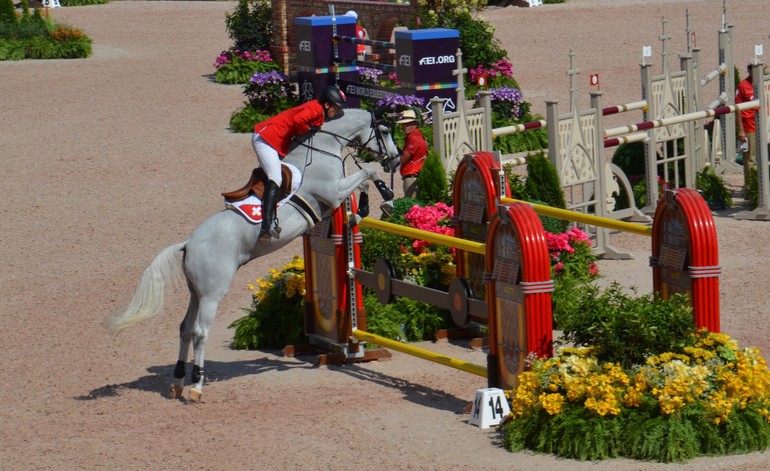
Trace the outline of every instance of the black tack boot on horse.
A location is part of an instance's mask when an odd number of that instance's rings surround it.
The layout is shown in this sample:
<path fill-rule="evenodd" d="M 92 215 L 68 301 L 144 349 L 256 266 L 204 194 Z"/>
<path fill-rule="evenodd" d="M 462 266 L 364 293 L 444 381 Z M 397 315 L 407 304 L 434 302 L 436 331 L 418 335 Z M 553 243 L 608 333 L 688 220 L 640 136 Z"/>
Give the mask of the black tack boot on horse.
<path fill-rule="evenodd" d="M 281 229 L 278 226 L 276 215 L 276 199 L 279 189 L 277 184 L 273 181 L 268 179 L 265 186 L 262 198 L 262 221 L 259 234 L 259 239 L 262 239 L 268 235 L 274 238 L 279 238 Z"/>

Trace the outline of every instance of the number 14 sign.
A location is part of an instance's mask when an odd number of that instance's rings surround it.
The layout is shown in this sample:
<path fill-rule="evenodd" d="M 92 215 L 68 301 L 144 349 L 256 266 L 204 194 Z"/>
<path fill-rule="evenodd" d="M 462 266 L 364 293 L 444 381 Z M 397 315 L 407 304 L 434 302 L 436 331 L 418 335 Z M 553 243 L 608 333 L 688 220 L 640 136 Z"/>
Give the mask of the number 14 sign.
<path fill-rule="evenodd" d="M 510 407 L 502 389 L 496 388 L 484 388 L 476 391 L 469 424 L 478 426 L 483 429 L 500 424 L 510 413 Z"/>

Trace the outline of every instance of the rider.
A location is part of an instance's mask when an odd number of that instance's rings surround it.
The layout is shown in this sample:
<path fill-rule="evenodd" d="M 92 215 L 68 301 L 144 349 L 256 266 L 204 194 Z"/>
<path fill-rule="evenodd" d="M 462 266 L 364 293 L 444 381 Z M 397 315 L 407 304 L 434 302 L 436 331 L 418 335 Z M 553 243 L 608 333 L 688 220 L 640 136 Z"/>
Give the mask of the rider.
<path fill-rule="evenodd" d="M 279 238 L 280 230 L 276 216 L 276 198 L 278 190 L 282 181 L 280 160 L 288 153 L 290 143 L 292 139 L 311 130 L 317 131 L 326 119 L 331 119 L 338 115 L 346 99 L 344 93 L 335 86 L 327 86 L 322 92 L 319 98 L 282 112 L 277 115 L 255 125 L 252 137 L 252 144 L 258 160 L 257 166 L 262 167 L 267 176 L 262 201 L 262 221 L 259 238 L 264 237 L 267 233 L 274 238 Z"/>

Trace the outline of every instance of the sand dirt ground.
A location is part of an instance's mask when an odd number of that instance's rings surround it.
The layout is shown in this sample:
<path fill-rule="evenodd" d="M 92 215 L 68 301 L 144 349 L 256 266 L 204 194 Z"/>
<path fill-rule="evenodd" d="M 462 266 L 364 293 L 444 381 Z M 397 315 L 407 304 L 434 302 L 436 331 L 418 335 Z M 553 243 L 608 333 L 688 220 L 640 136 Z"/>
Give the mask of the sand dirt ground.
<path fill-rule="evenodd" d="M 223 208 L 219 192 L 240 187 L 254 162 L 248 136 L 227 131 L 229 115 L 244 101 L 240 87 L 214 84 L 210 79 L 216 54 L 232 45 L 224 25 L 225 13 L 233 11 L 234 2 L 117 2 L 99 6 L 55 9 L 56 20 L 81 28 L 94 40 L 94 56 L 84 59 L 0 63 L 0 211 L 3 221 L 0 237 L 0 353 L 2 378 L 0 420 L 0 469 L 215 469 L 616 470 L 757 470 L 770 468 L 767 454 L 699 459 L 679 466 L 621 460 L 582 463 L 502 450 L 496 432 L 469 426 L 463 410 L 486 380 L 395 353 L 391 361 L 339 367 L 315 367 L 310 359 L 282 357 L 277 351 L 235 351 L 228 348 L 231 324 L 251 300 L 246 285 L 301 252 L 298 241 L 266 260 L 255 261 L 240 271 L 221 307 L 209 346 L 206 367 L 209 382 L 202 404 L 191 405 L 164 398 L 176 357 L 178 324 L 187 303 L 182 288 L 169 293 L 166 313 L 112 338 L 99 326 L 104 318 L 129 301 L 142 270 L 163 247 L 184 239 L 208 215 Z M 544 113 L 546 99 L 569 105 L 568 52 L 574 50 L 580 75 L 580 102 L 588 103 L 588 73 L 599 73 L 606 105 L 640 100 L 639 71 L 642 45 L 652 45 L 659 66 L 661 18 L 667 17 L 675 56 L 685 51 L 685 9 L 689 9 L 702 57 L 716 60 L 716 31 L 721 27 L 722 1 L 626 0 L 571 0 L 566 4 L 527 9 L 511 8 L 485 10 L 514 65 L 515 75 L 536 112 Z M 735 221 L 733 208 L 716 214 L 721 260 L 722 327 L 746 346 L 757 346 L 770 356 L 767 277 L 770 257 L 768 223 Z M 767 40 L 770 16 L 765 0 L 731 0 L 728 22 L 735 25 L 736 63 L 750 61 L 754 45 Z M 640 236 L 614 234 L 612 243 L 634 255 L 634 260 L 599 264 L 607 279 L 650 290 L 649 241 Z M 439 341 L 430 348 L 484 365 L 485 352 Z M 639 122 L 641 115 L 628 115 L 625 122 Z"/>

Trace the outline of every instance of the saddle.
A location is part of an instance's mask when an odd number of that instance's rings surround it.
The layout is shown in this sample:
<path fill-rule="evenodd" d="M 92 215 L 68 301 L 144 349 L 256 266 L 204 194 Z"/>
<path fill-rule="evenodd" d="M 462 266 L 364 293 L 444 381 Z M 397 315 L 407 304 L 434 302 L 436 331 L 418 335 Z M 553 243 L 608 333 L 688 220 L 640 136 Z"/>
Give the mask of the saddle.
<path fill-rule="evenodd" d="M 227 201 L 236 202 L 241 201 L 247 198 L 252 194 L 257 196 L 261 201 L 267 177 L 263 169 L 258 167 L 253 170 L 250 178 L 246 185 L 239 189 L 233 191 L 222 193 L 222 195 Z M 281 168 L 282 182 L 279 188 L 278 196 L 276 200 L 280 201 L 286 197 L 291 193 L 293 173 L 287 166 L 282 164 Z"/>

